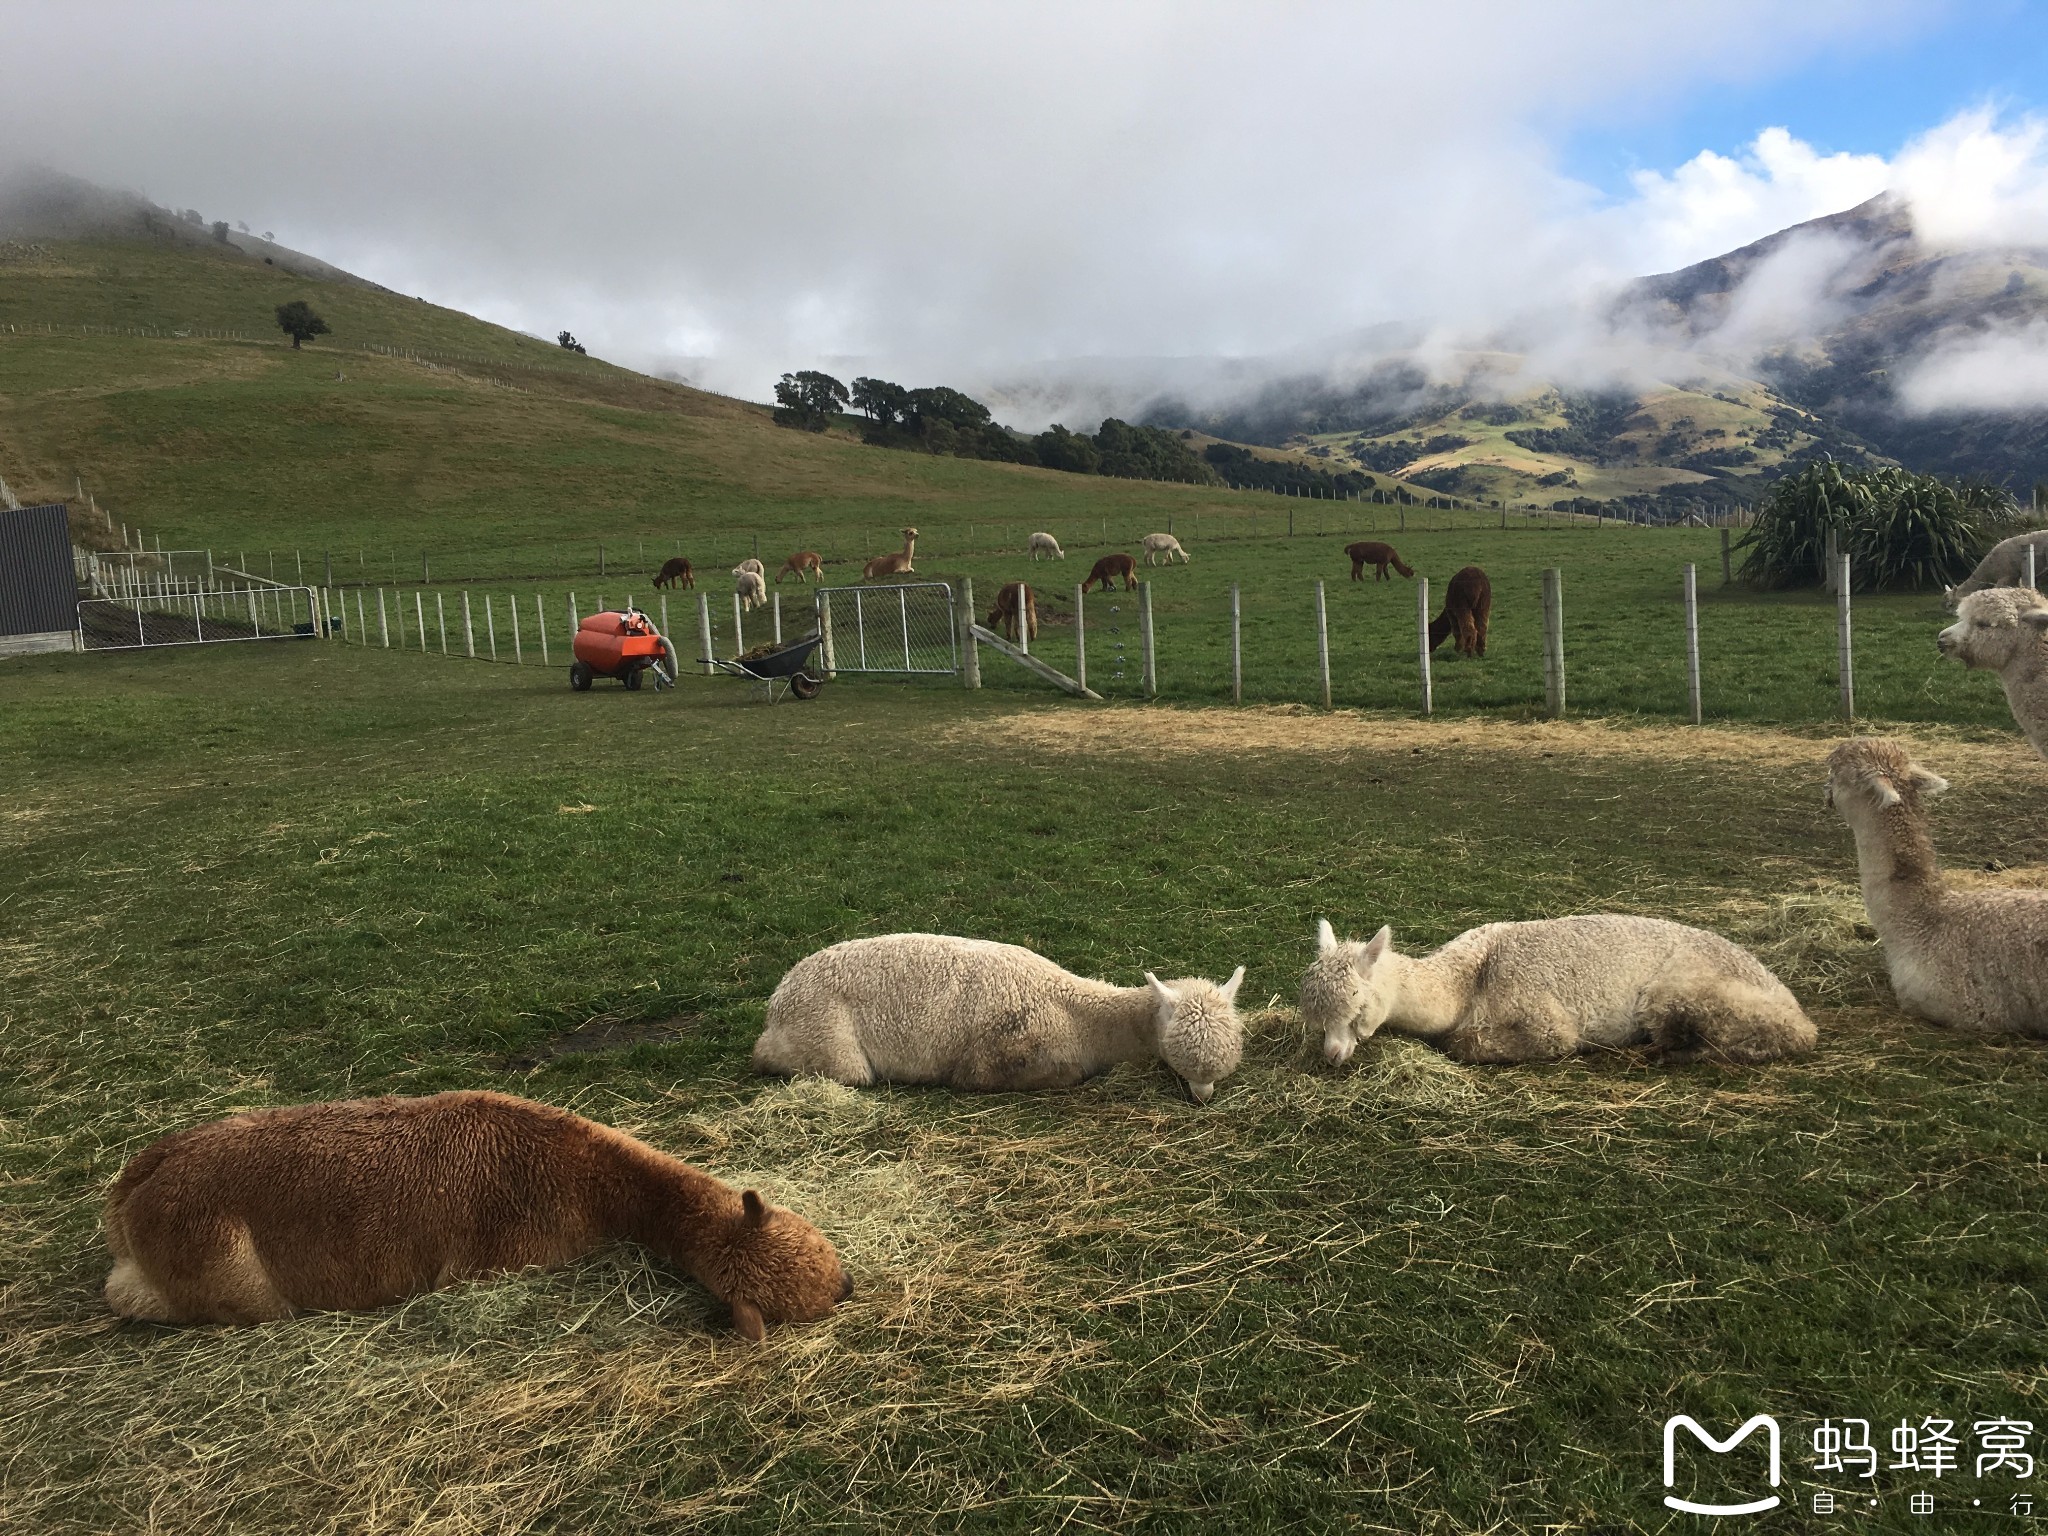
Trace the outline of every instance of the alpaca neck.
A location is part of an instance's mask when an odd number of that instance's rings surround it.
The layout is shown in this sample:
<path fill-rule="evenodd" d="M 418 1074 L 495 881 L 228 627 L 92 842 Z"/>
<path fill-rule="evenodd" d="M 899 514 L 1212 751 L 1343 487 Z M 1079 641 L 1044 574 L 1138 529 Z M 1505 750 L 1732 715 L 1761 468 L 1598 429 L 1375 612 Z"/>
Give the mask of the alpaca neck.
<path fill-rule="evenodd" d="M 1157 998 L 1149 986 L 1121 988 L 1102 983 L 1089 983 L 1070 1006 L 1079 1028 L 1080 1043 L 1091 1058 L 1091 1065 L 1099 1067 L 1127 1061 L 1149 1061 L 1157 1056 Z"/>
<path fill-rule="evenodd" d="M 1427 1039 L 1447 1034 L 1465 1013 L 1470 1001 L 1473 983 L 1472 966 L 1444 959 L 1440 954 L 1418 959 L 1390 953 L 1378 963 L 1392 968 L 1393 1005 L 1382 1027 L 1396 1033 Z"/>
<path fill-rule="evenodd" d="M 612 1235 L 630 1239 L 694 1275 L 713 1235 L 729 1226 L 739 1217 L 741 1206 L 738 1192 L 720 1181 L 668 1155 L 623 1137 L 615 1148 L 618 1206 L 613 1214 Z"/>
<path fill-rule="evenodd" d="M 1901 804 L 1852 818 L 1851 825 L 1856 844 L 1863 896 L 1873 924 L 1881 924 L 1890 916 L 1916 904 L 1938 901 L 1942 888 L 1936 853 L 1922 815 Z"/>

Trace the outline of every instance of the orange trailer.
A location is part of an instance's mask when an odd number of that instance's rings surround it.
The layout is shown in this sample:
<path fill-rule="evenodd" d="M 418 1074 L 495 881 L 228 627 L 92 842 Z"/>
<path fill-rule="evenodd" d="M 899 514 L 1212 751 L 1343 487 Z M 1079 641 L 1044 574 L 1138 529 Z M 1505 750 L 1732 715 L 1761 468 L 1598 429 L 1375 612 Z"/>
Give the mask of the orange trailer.
<path fill-rule="evenodd" d="M 645 674 L 652 673 L 658 690 L 674 683 L 678 666 L 673 648 L 645 613 L 631 609 L 595 613 L 582 620 L 572 643 L 571 687 L 578 691 L 588 690 L 598 676 L 619 678 L 628 689 L 640 689 Z"/>

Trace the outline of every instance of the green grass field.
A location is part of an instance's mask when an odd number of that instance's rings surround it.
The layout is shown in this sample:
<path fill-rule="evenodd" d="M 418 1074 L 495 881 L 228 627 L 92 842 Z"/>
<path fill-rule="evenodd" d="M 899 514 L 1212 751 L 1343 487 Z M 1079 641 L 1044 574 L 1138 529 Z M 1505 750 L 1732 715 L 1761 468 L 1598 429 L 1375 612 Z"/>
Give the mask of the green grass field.
<path fill-rule="evenodd" d="M 321 289 L 342 341 L 465 356 L 462 366 L 254 342 L 0 331 L 0 470 L 25 498 L 89 489 L 153 539 L 337 584 L 344 596 L 490 600 L 506 652 L 505 600 L 558 615 L 548 670 L 312 641 L 29 658 L 0 678 L 0 1529 L 451 1533 L 831 1530 L 1666 1531 L 1658 1427 L 1684 1411 L 1724 1433 L 1758 1410 L 1785 1422 L 1786 1496 L 1864 1490 L 1810 1471 L 1812 1424 L 2040 1416 L 2048 1061 L 2037 1042 L 1963 1039 L 1898 1015 L 1857 892 L 1850 839 L 1819 793 L 1837 715 L 1833 604 L 1720 589 L 1713 532 L 1475 526 L 1444 513 L 1294 502 L 930 458 L 774 429 L 756 409 L 593 365 L 526 371 L 531 343 L 395 294 Z M 488 1086 L 575 1107 L 806 1211 L 840 1244 L 861 1290 L 831 1321 L 744 1346 L 697 1287 L 633 1250 L 354 1315 L 227 1332 L 120 1325 L 101 1306 L 100 1198 L 123 1161 L 158 1135 L 244 1106 Z M 1483 920 L 1633 911 L 1699 922 L 1757 948 L 1816 1014 L 1822 1050 L 1766 1069 L 1661 1068 L 1627 1054 L 1485 1071 L 1385 1038 L 1331 1073 L 1292 1009 L 1317 917 L 1424 948 Z M 768 993 L 794 960 L 847 936 L 929 927 L 1016 942 L 1106 979 L 1248 970 L 1246 1065 L 1198 1110 L 1163 1069 L 1122 1069 L 1072 1092 L 990 1096 L 755 1081 L 745 1067 Z M 1072 589 L 1094 556 L 1171 521 L 1194 563 L 1153 572 L 1163 702 L 1138 702 L 1135 595 L 1089 598 L 1090 678 L 1111 704 L 1075 705 L 986 652 L 985 687 L 840 679 L 813 702 L 763 708 L 732 680 L 687 676 L 672 694 L 566 688 L 566 607 L 634 597 L 679 542 L 699 564 L 728 653 L 732 562 L 818 547 L 837 582 L 915 523 L 923 575 L 1040 586 L 1045 656 L 1072 664 Z M 1935 815 L 1956 878 L 2043 884 L 2047 770 L 2017 739 L 1995 680 L 1937 662 L 1938 600 L 1857 599 L 1860 728 L 1903 731 L 1955 786 Z M 220 257 L 92 247 L 0 256 L 0 321 L 244 329 L 307 287 Z M 1415 588 L 1349 583 L 1343 542 L 1383 529 L 1435 586 L 1475 559 L 1495 580 L 1493 645 L 1483 663 L 1438 654 L 1435 721 L 1416 719 Z M 1564 571 L 1571 721 L 1540 722 L 1539 573 Z M 1700 565 L 1707 728 L 1685 725 L 1680 567 Z M 1314 580 L 1326 580 L 1336 712 L 1315 710 Z M 1247 708 L 1225 708 L 1230 584 L 1243 589 Z M 1931 1530 L 1887 1471 L 1859 1530 Z M 1952 1529 L 1971 1495 L 2004 1509 L 2006 1482 L 1943 1484 Z M 1071 558 L 1034 567 L 1020 552 L 1030 529 L 1056 531 Z M 692 649 L 687 593 L 669 626 Z"/>

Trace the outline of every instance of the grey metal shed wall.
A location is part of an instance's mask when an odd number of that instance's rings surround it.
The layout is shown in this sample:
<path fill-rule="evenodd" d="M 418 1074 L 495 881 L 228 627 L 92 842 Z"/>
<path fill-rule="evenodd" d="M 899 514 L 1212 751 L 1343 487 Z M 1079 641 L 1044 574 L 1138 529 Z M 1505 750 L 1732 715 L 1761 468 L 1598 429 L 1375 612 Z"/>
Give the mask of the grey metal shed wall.
<path fill-rule="evenodd" d="M 65 506 L 55 504 L 0 511 L 0 636 L 73 630 L 77 623 L 77 588 Z"/>

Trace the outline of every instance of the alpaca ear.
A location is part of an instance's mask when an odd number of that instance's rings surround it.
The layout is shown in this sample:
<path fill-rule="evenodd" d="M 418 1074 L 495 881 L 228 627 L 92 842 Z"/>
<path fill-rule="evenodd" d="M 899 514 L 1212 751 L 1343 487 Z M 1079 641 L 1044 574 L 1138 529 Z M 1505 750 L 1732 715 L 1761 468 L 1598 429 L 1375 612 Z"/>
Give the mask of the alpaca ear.
<path fill-rule="evenodd" d="M 733 1327 L 737 1332 L 750 1341 L 757 1343 L 764 1342 L 766 1337 L 765 1322 L 758 1308 L 746 1301 L 735 1299 L 731 1305 Z"/>
<path fill-rule="evenodd" d="M 1241 964 L 1226 982 L 1218 989 L 1226 1001 L 1234 1002 L 1235 997 L 1245 976 L 1245 969 Z"/>
<path fill-rule="evenodd" d="M 756 1190 L 747 1189 L 742 1192 L 743 1220 L 748 1227 L 758 1227 L 764 1223 L 767 1213 L 766 1205 Z"/>
<path fill-rule="evenodd" d="M 1384 925 L 1365 946 L 1355 962 L 1357 969 L 1362 972 L 1369 970 L 1391 949 L 1391 925 Z"/>
<path fill-rule="evenodd" d="M 1949 781 L 1916 763 L 1910 766 L 1909 773 L 1914 784 L 1924 793 L 1930 796 L 1940 795 L 1950 788 Z M 2048 619 L 2048 615 L 2044 615 L 2044 619 Z"/>
<path fill-rule="evenodd" d="M 1901 804 L 1902 797 L 1896 787 L 1882 774 L 1874 771 L 1865 774 L 1865 783 L 1875 796 L 1881 809 Z"/>
<path fill-rule="evenodd" d="M 1317 931 L 1317 949 L 1319 955 L 1326 955 L 1337 947 L 1338 941 L 1333 928 L 1327 919 L 1319 919 Z"/>
<path fill-rule="evenodd" d="M 1144 974 L 1147 982 L 1153 990 L 1158 1000 L 1169 1004 L 1178 1002 L 1178 994 L 1164 983 L 1152 972 L 1146 970 Z"/>

